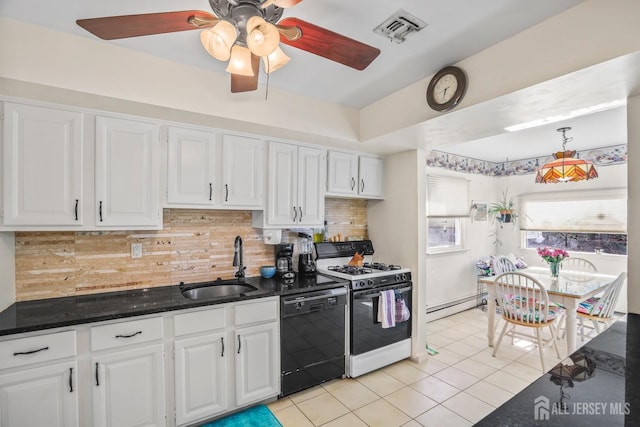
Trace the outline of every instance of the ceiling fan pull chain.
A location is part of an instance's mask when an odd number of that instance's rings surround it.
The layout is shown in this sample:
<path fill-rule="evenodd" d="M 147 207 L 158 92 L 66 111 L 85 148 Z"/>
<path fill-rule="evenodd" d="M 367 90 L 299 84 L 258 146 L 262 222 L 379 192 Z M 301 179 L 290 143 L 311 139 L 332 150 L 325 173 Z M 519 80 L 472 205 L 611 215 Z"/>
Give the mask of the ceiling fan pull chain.
<path fill-rule="evenodd" d="M 271 69 L 270 67 L 269 58 L 270 57 L 266 56 L 267 67 L 266 68 L 265 72 L 267 76 L 266 86 L 265 97 L 265 101 L 269 100 L 268 99 L 269 82 L 270 72 L 269 74 L 266 70 L 270 70 Z"/>

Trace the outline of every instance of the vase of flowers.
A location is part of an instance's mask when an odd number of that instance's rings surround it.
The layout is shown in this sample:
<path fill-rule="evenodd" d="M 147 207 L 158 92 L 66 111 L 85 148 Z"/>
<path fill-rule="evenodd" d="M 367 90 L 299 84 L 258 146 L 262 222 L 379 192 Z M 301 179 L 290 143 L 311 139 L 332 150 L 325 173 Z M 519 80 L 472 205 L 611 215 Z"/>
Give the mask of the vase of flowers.
<path fill-rule="evenodd" d="M 560 262 L 569 255 L 566 251 L 561 249 L 545 247 L 541 248 L 537 248 L 537 252 L 549 265 L 551 272 L 551 276 L 555 278 L 559 277 L 560 266 Z"/>

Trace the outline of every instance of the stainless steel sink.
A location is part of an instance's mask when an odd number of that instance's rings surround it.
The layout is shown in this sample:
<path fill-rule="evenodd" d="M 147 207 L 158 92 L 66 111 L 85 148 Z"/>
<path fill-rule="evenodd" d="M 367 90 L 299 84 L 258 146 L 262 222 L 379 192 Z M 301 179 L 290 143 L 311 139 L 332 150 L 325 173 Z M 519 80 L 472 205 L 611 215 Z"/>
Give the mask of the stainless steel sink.
<path fill-rule="evenodd" d="M 182 293 L 186 298 L 194 300 L 215 298 L 233 296 L 237 296 L 248 292 L 257 291 L 256 287 L 247 284 L 235 283 L 224 283 L 218 284 L 212 283 L 211 285 L 192 288 L 187 288 L 182 290 Z"/>

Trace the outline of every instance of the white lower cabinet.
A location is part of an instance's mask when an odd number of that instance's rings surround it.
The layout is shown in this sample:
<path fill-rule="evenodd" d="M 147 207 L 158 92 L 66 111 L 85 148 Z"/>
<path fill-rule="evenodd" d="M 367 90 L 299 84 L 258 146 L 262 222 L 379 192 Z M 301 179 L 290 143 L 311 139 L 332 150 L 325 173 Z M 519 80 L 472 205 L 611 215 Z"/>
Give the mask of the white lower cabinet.
<path fill-rule="evenodd" d="M 73 427 L 79 425 L 79 388 L 76 337 L 74 330 L 40 335 L 33 335 L 0 342 L 0 427 L 24 426 L 45 426 Z"/>
<path fill-rule="evenodd" d="M 175 340 L 175 389 L 176 424 L 180 425 L 217 415 L 227 410 L 227 382 L 226 351 L 233 351 L 225 346 L 225 332 Z"/>
<path fill-rule="evenodd" d="M 122 350 L 104 354 L 92 358 L 93 383 L 92 391 L 93 427 L 165 426 L 165 395 L 163 345 L 157 344 L 129 350 Z"/>
<path fill-rule="evenodd" d="M 277 321 L 270 323 L 239 329 L 234 332 L 234 340 L 237 346 L 236 353 L 235 377 L 236 381 L 236 405 L 241 406 L 279 394 L 279 361 L 277 347 L 279 342 Z"/>
<path fill-rule="evenodd" d="M 279 299 L 275 297 L 229 304 L 174 315 L 175 394 L 176 425 L 187 425 L 212 418 L 233 410 L 280 395 L 279 342 L 278 312 Z"/>
<path fill-rule="evenodd" d="M 38 368 L 26 369 L 12 373 L 0 375 L 0 427 L 34 426 L 69 427 L 78 426 L 77 362 L 73 361 Z"/>
<path fill-rule="evenodd" d="M 37 426 L 73 427 L 87 425 L 94 427 L 173 426 L 194 425 L 258 402 L 277 397 L 280 389 L 279 296 L 263 298 L 101 323 L 81 325 L 72 330 L 44 334 L 30 333 L 11 339 L 0 337 L 0 427 Z M 166 356 L 173 350 L 174 358 Z"/>

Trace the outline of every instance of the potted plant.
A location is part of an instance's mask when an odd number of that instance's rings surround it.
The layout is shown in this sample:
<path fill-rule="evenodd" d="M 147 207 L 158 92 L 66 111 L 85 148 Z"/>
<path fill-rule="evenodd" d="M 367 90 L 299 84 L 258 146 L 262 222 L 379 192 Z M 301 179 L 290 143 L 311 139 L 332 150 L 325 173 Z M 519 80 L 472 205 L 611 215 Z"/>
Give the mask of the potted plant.
<path fill-rule="evenodd" d="M 514 204 L 513 199 L 509 198 L 508 194 L 506 189 L 502 194 L 502 198 L 497 202 L 493 203 L 489 205 L 488 211 L 498 222 L 503 223 L 512 223 L 517 219 L 518 215 L 514 208 Z"/>

